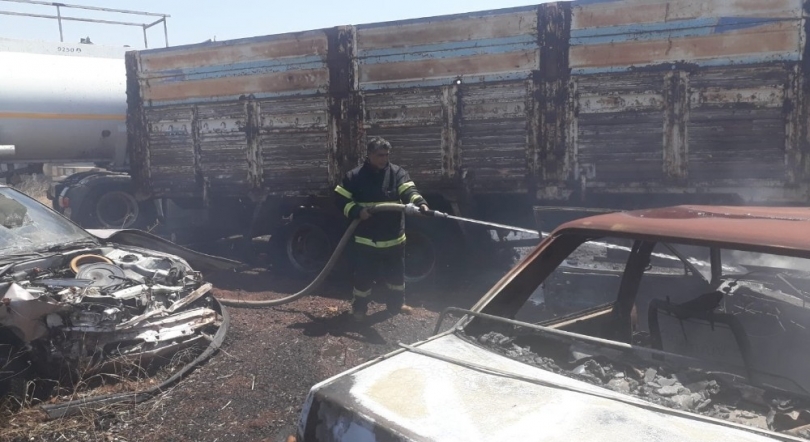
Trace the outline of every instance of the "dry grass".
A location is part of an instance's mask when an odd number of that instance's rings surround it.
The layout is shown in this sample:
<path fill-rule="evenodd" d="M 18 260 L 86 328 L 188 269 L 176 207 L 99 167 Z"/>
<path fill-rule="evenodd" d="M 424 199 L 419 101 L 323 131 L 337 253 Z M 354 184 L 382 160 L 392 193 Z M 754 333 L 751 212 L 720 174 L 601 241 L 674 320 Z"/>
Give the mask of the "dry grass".
<path fill-rule="evenodd" d="M 125 440 L 115 436 L 115 428 L 144 424 L 149 420 L 154 421 L 152 425 L 159 428 L 171 412 L 163 407 L 171 392 L 170 388 L 154 399 L 143 404 L 119 403 L 92 409 L 84 409 L 77 415 L 48 421 L 44 412 L 34 407 L 40 403 L 27 397 L 22 404 L 7 401 L 0 406 L 0 442 L 25 441 L 94 440 L 102 441 Z M 55 394 L 44 403 L 55 403 L 114 393 L 142 391 L 152 387 L 173 374 L 196 357 L 201 350 L 198 346 L 179 351 L 155 373 L 150 373 L 140 361 L 122 357 L 105 361 L 105 364 L 114 363 L 117 373 L 89 374 L 98 370 L 99 366 L 87 366 L 72 386 L 58 385 L 54 390 Z"/>
<path fill-rule="evenodd" d="M 51 204 L 47 196 L 47 191 L 51 183 L 50 177 L 40 174 L 34 175 L 26 175 L 22 177 L 22 181 L 18 184 L 14 186 L 16 189 L 37 200 L 46 205 L 50 206 Z"/>

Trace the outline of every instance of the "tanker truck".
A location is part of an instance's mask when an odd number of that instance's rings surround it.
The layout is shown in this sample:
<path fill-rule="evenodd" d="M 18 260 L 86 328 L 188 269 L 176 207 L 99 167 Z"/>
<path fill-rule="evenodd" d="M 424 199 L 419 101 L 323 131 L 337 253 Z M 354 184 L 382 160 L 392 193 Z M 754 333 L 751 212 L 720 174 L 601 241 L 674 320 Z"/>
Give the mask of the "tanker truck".
<path fill-rule="evenodd" d="M 59 165 L 74 163 L 96 165 L 96 170 L 69 176 L 60 186 L 60 190 L 70 187 L 78 194 L 82 187 L 75 187 L 83 180 L 92 180 L 93 184 L 85 187 L 91 192 L 85 197 L 88 207 L 80 213 L 72 214 L 69 205 L 49 191 L 56 208 L 86 227 L 117 227 L 144 226 L 155 218 L 154 202 L 137 202 L 132 195 L 126 151 L 126 78 L 124 66 L 125 47 L 110 47 L 88 44 L 0 39 L 0 112 L 0 161 L 5 169 L 0 178 L 11 180 L 22 174 L 41 172 L 44 164 Z"/>
<path fill-rule="evenodd" d="M 532 228 L 539 213 L 545 228 L 578 211 L 629 209 L 684 204 L 806 205 L 810 199 L 810 102 L 804 0 L 758 2 L 669 0 L 583 0 L 428 18 L 351 26 L 130 52 L 126 54 L 127 125 L 130 193 L 140 205 L 155 201 L 160 228 L 176 236 L 201 229 L 210 237 L 271 235 L 270 245 L 297 272 L 317 271 L 329 255 L 346 222 L 331 197 L 343 173 L 362 161 L 366 137 L 379 135 L 393 142 L 393 161 L 405 167 L 433 207 L 452 214 Z M 407 268 L 411 279 L 425 278 L 440 264 L 488 254 L 492 233 L 452 224 L 409 219 Z M 70 184 L 53 194 L 83 224 L 94 197 L 82 197 Z M 74 186 L 87 196 L 107 192 L 108 184 L 94 185 L 85 177 Z"/>

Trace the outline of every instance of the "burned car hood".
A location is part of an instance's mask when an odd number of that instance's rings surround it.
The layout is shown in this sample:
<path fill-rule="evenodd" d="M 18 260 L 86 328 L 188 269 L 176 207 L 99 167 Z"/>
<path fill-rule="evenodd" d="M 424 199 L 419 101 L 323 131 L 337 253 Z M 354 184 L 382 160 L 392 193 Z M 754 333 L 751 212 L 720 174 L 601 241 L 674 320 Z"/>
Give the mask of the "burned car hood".
<path fill-rule="evenodd" d="M 205 272 L 209 271 L 228 270 L 234 269 L 242 265 L 240 262 L 191 250 L 157 236 L 141 230 L 131 229 L 88 229 L 87 232 L 96 237 L 105 241 L 121 245 L 133 246 L 169 254 L 182 258 L 196 270 Z"/>
<path fill-rule="evenodd" d="M 499 374 L 409 351 L 384 357 L 314 386 L 306 401 L 299 426 L 299 441 L 350 441 L 439 440 L 443 441 L 506 440 L 568 441 L 574 440 L 613 441 L 671 441 L 716 440 L 755 441 L 773 440 L 766 435 L 679 415 L 655 411 L 633 404 L 637 399 L 556 374 L 501 356 L 454 335 L 445 335 L 419 345 L 420 350 L 497 370 Z M 516 376 L 504 376 L 505 371 Z"/>
<path fill-rule="evenodd" d="M 212 286 L 188 260 L 208 269 L 224 267 L 229 261 L 179 249 L 184 258 L 170 252 L 179 251 L 176 245 L 126 231 L 111 235 L 104 245 L 96 245 L 91 241 L 58 251 L 22 256 L 0 279 L 0 367 L 19 357 L 30 361 L 36 372 L 29 374 L 59 381 L 63 373 L 73 373 L 72 378 L 108 371 L 123 362 L 139 364 L 153 360 L 165 361 L 180 350 L 205 343 L 222 324 L 223 316 L 211 293 Z"/>

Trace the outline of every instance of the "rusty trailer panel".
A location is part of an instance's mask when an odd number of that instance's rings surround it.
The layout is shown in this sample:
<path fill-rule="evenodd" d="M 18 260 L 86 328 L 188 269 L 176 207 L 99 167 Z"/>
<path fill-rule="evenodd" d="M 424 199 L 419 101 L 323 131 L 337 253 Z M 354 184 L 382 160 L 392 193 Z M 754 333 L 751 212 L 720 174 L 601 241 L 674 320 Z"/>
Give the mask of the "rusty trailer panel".
<path fill-rule="evenodd" d="M 801 150 L 791 128 L 792 114 L 806 115 L 806 105 L 795 100 L 795 77 L 808 75 L 800 61 L 804 52 L 803 1 L 781 0 L 766 2 L 738 0 L 697 3 L 679 0 L 663 2 L 646 1 L 586 1 L 574 2 L 570 41 L 571 91 L 576 107 L 568 123 L 572 139 L 567 148 L 574 161 L 572 173 L 582 195 L 627 194 L 711 194 L 722 201 L 776 203 L 807 200 L 807 173 L 800 179 L 784 153 Z M 762 199 L 765 192 L 774 199 Z"/>
<path fill-rule="evenodd" d="M 228 67 L 237 68 L 240 63 L 261 62 L 283 59 L 290 62 L 303 57 L 309 57 L 314 61 L 323 61 L 328 49 L 327 41 L 322 31 L 309 31 L 284 35 L 243 39 L 223 42 L 160 49 L 142 53 L 148 55 L 142 58 L 142 69 L 147 75 L 143 78 L 158 78 L 169 75 L 194 75 L 185 69 L 206 68 L 208 73 Z"/>
<path fill-rule="evenodd" d="M 302 172 L 309 172 L 298 167 L 294 173 L 277 173 L 281 166 L 287 167 L 301 158 L 300 152 L 311 152 L 317 144 L 318 167 L 322 167 L 326 159 L 327 106 L 325 96 L 329 89 L 330 73 L 327 67 L 328 31 L 305 32 L 131 53 L 137 73 L 130 69 L 130 76 L 137 78 L 139 96 L 144 113 L 157 124 L 149 124 L 149 135 L 131 150 L 147 173 L 133 174 L 147 177 L 138 188 L 155 196 L 196 197 L 227 197 L 247 194 L 261 187 L 265 175 L 269 185 L 289 188 L 310 189 L 298 186 Z M 185 127 L 186 138 L 180 139 L 177 134 L 167 139 L 162 131 L 167 127 Z M 185 116 L 181 121 L 173 118 L 177 111 Z M 313 138 L 311 121 L 318 121 Z M 318 97 L 314 110 L 311 103 L 312 97 Z"/>
<path fill-rule="evenodd" d="M 247 123 L 247 102 L 237 102 L 235 103 L 214 103 L 203 106 L 197 106 L 195 121 L 197 135 L 199 172 L 207 192 L 216 195 L 220 194 L 229 195 L 249 192 L 252 188 L 248 173 L 249 165 L 248 159 L 249 153 L 248 138 L 244 129 Z"/>
<path fill-rule="evenodd" d="M 614 182 L 660 181 L 663 173 L 663 162 L 662 147 L 664 136 L 664 118 L 663 73 L 652 73 L 596 75 L 575 78 L 577 107 L 576 157 L 578 171 L 587 181 Z"/>
<path fill-rule="evenodd" d="M 371 90 L 381 88 L 448 85 L 458 78 L 465 82 L 503 80 L 528 77 L 539 65 L 539 51 L 537 45 L 537 7 L 527 7 L 450 16 L 357 26 L 357 55 L 359 86 L 361 90 Z"/>
<path fill-rule="evenodd" d="M 191 104 L 195 98 L 228 100 L 242 96 L 259 94 L 264 96 L 296 94 L 312 94 L 323 91 L 328 81 L 328 72 L 323 68 L 284 72 L 278 72 L 240 77 L 229 77 L 197 80 L 193 81 L 176 80 L 178 82 L 149 82 L 153 84 L 144 90 L 144 98 L 155 104 Z"/>
<path fill-rule="evenodd" d="M 392 143 L 397 164 L 403 165 L 409 172 L 412 178 L 422 186 L 438 184 L 442 178 L 442 143 L 444 94 L 440 88 L 421 88 L 377 93 L 370 92 L 363 95 L 367 117 L 365 123 L 367 136 L 382 136 Z"/>
<path fill-rule="evenodd" d="M 469 178 L 470 186 L 475 192 L 492 193 L 527 191 L 527 140 L 529 136 L 526 107 L 528 91 L 527 81 L 492 84 L 479 84 L 463 85 L 461 92 L 462 99 L 459 138 L 461 168 L 471 171 Z"/>
<path fill-rule="evenodd" d="M 693 3 L 686 0 L 658 1 L 640 1 L 575 2 L 573 14 L 570 46 L 571 65 L 574 75 L 623 70 L 666 63 L 686 63 L 701 66 L 720 66 L 734 64 L 749 64 L 800 60 L 802 44 L 801 0 L 779 0 L 764 2 L 746 0 Z"/>
<path fill-rule="evenodd" d="M 638 0 L 634 1 L 612 0 L 579 0 L 574 2 L 575 12 L 572 23 L 572 29 L 603 28 L 613 26 L 632 26 L 673 21 L 692 20 L 710 17 L 732 17 L 749 18 L 802 19 L 802 0 L 770 0 L 766 1 L 750 0 L 731 0 L 696 2 L 689 0 Z"/>
<path fill-rule="evenodd" d="M 261 158 L 261 173 L 264 186 L 273 193 L 280 195 L 307 192 L 318 193 L 329 186 L 327 147 L 329 126 L 328 104 L 325 96 L 313 96 L 259 101 L 259 147 Z"/>
<path fill-rule="evenodd" d="M 785 85 L 789 84 L 790 72 L 782 66 L 709 70 L 693 73 L 689 78 L 690 103 L 689 128 L 689 153 L 688 164 L 689 176 L 692 181 L 710 183 L 715 180 L 731 180 L 740 181 L 750 179 L 771 180 L 775 182 L 784 181 L 786 171 L 785 166 L 786 129 L 785 118 Z"/>
<path fill-rule="evenodd" d="M 147 173 L 149 185 L 146 189 L 157 194 L 169 194 L 181 196 L 194 196 L 197 192 L 197 167 L 194 128 L 194 111 L 190 108 L 165 107 L 145 110 L 145 123 L 148 128 L 148 140 Z"/>
<path fill-rule="evenodd" d="M 727 65 L 737 63 L 760 63 L 798 60 L 799 54 L 801 28 L 797 22 L 779 22 L 771 24 L 764 24 L 753 28 L 719 34 L 681 38 L 667 38 L 649 41 L 618 41 L 620 37 L 611 36 L 607 40 L 602 37 L 582 38 L 583 44 L 573 44 L 571 50 L 571 61 L 575 73 L 590 73 L 630 69 L 628 68 L 666 63 L 687 62 L 700 66 Z M 597 44 L 591 44 L 588 40 L 605 40 Z"/>
<path fill-rule="evenodd" d="M 170 104 L 191 104 L 216 100 L 231 100 L 252 94 L 257 98 L 285 95 L 304 95 L 326 92 L 329 78 L 326 63 L 327 36 L 323 30 L 256 38 L 144 51 L 139 53 L 139 76 L 143 98 L 154 106 Z"/>
<path fill-rule="evenodd" d="M 394 161 L 407 168 L 422 190 L 456 200 L 483 194 L 529 194 L 536 203 L 610 204 L 622 197 L 630 207 L 657 203 L 662 195 L 679 199 L 666 202 L 805 204 L 810 200 L 810 107 L 804 11 L 808 0 L 716 0 L 699 3 L 688 0 L 581 0 L 457 15 L 354 26 L 128 53 L 129 137 L 133 176 L 142 196 L 245 197 L 328 195 L 345 171 L 362 162 L 366 137 L 385 136 L 394 146 Z"/>
<path fill-rule="evenodd" d="M 485 193 L 519 193 L 527 191 L 527 164 L 528 114 L 525 109 L 529 92 L 527 82 L 540 65 L 540 52 L 537 32 L 540 12 L 543 8 L 534 6 L 451 16 L 357 26 L 357 55 L 358 87 L 364 97 L 367 119 L 366 134 L 384 136 L 397 146 L 396 158 L 423 187 L 442 189 L 458 185 L 463 175 L 468 189 Z"/>

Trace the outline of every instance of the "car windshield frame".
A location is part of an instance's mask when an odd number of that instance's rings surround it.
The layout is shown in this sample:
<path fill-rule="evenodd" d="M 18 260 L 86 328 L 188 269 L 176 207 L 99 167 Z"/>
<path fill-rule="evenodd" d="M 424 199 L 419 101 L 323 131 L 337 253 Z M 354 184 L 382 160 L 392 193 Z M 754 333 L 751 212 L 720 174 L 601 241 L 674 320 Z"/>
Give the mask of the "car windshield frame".
<path fill-rule="evenodd" d="M 0 261 L 29 254 L 36 254 L 44 252 L 51 248 L 68 246 L 75 243 L 99 244 L 98 240 L 88 232 L 49 207 L 22 192 L 10 187 L 0 187 Z"/>

